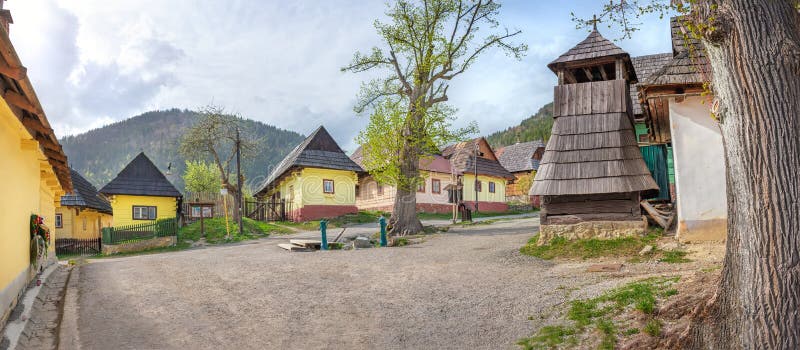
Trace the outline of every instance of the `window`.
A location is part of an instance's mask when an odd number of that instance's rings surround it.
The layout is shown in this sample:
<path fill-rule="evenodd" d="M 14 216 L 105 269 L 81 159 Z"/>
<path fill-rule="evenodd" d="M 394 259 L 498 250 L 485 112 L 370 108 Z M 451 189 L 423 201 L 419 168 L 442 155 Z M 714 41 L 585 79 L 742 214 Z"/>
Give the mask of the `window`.
<path fill-rule="evenodd" d="M 382 196 L 384 192 L 383 190 L 383 186 L 380 184 L 378 184 L 377 187 L 377 194 L 380 196 Z"/>
<path fill-rule="evenodd" d="M 480 181 L 476 181 L 475 184 L 475 188 L 476 192 L 481 192 L 482 190 L 482 182 Z"/>
<path fill-rule="evenodd" d="M 441 181 L 438 179 L 432 179 L 431 181 L 432 193 L 439 194 L 441 193 Z"/>
<path fill-rule="evenodd" d="M 87 229 L 87 219 L 85 216 L 82 221 L 82 227 L 83 231 L 86 231 Z"/>
<path fill-rule="evenodd" d="M 334 192 L 334 181 L 332 180 L 324 179 L 323 182 L 323 192 L 327 194 L 333 194 Z"/>
<path fill-rule="evenodd" d="M 133 206 L 133 220 L 155 220 L 157 216 L 157 208 L 154 206 Z"/>
<path fill-rule="evenodd" d="M 357 183 L 355 186 L 355 193 L 356 197 L 360 197 L 361 193 L 360 192 L 360 187 Z"/>
<path fill-rule="evenodd" d="M 58 228 L 63 228 L 62 214 L 59 213 L 55 215 L 55 227 Z"/>
<path fill-rule="evenodd" d="M 424 193 L 426 189 L 426 180 L 424 180 L 419 183 L 418 182 L 417 192 L 419 192 Z"/>
<path fill-rule="evenodd" d="M 491 193 L 495 193 L 495 183 L 493 182 L 489 182 L 489 192 Z"/>

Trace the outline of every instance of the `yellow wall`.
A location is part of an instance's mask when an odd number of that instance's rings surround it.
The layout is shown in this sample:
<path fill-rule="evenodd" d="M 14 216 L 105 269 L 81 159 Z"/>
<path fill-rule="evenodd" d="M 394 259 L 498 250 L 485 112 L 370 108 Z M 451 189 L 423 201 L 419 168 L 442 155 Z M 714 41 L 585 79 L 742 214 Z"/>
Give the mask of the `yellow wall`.
<path fill-rule="evenodd" d="M 97 238 L 101 236 L 101 227 L 112 227 L 112 215 L 95 211 L 96 210 L 87 209 L 81 210 L 76 216 L 76 209 L 68 207 L 56 207 L 56 213 L 62 214 L 62 228 L 56 228 L 56 238 L 73 238 L 80 239 Z"/>
<path fill-rule="evenodd" d="M 45 225 L 51 229 L 51 240 L 49 258 L 54 258 L 54 218 L 56 202 L 54 198 L 60 198 L 63 192 L 52 168 L 48 163 L 39 146 L 24 128 L 5 103 L 0 103 L 0 168 L 4 177 L 0 183 L 0 191 L 4 199 L 0 201 L 0 300 L 0 322 L 7 311 L 9 300 L 4 300 L 10 295 L 17 292 L 8 289 L 19 281 L 19 277 L 29 271 L 30 262 L 29 253 L 30 231 L 29 224 L 31 213 L 45 217 Z"/>
<path fill-rule="evenodd" d="M 115 227 L 147 223 L 153 221 L 141 220 L 133 220 L 133 206 L 157 206 L 157 219 L 176 218 L 176 213 L 177 199 L 173 197 L 141 196 L 121 195 L 112 195 L 110 199 L 114 215 L 112 224 Z"/>
<path fill-rule="evenodd" d="M 293 202 L 292 209 L 298 209 L 306 205 L 342 205 L 355 206 L 355 186 L 358 180 L 356 173 L 352 171 L 335 170 L 316 168 L 304 168 L 301 170 L 295 171 L 287 176 L 272 190 L 267 195 L 271 195 L 279 190 L 281 194 L 281 198 Z M 323 179 L 334 180 L 334 194 L 328 194 L 323 192 Z M 291 187 L 294 191 L 289 191 Z"/>
<path fill-rule="evenodd" d="M 491 202 L 506 202 L 505 189 L 506 191 L 506 179 L 498 177 L 491 177 L 479 174 L 478 179 L 482 184 L 481 192 L 478 192 L 478 201 Z M 467 202 L 475 200 L 475 186 L 474 184 L 475 178 L 474 174 L 463 174 L 463 200 Z M 489 182 L 495 182 L 495 193 L 489 193 Z"/>

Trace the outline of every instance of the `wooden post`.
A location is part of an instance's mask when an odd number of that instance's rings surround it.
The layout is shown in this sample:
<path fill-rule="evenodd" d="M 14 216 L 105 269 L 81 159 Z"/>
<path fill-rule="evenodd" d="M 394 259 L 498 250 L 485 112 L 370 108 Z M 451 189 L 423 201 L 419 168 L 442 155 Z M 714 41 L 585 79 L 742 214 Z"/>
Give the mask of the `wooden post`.
<path fill-rule="evenodd" d="M 617 80 L 623 80 L 625 75 L 624 73 L 625 67 L 621 58 L 617 58 L 615 63 L 616 63 L 615 71 Z"/>

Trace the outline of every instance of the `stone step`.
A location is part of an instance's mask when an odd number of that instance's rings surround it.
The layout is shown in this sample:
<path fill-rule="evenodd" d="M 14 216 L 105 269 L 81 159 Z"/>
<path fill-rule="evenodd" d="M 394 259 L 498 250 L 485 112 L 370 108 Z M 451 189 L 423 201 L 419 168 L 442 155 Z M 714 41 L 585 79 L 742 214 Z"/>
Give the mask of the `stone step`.
<path fill-rule="evenodd" d="M 312 249 L 304 246 L 294 244 L 290 244 L 282 243 L 277 245 L 279 246 L 277 247 L 287 250 L 291 252 L 305 252 L 312 251 Z"/>
<path fill-rule="evenodd" d="M 319 250 L 321 247 L 321 241 L 317 240 L 299 239 L 290 239 L 289 243 L 292 244 L 304 247 L 311 249 Z"/>

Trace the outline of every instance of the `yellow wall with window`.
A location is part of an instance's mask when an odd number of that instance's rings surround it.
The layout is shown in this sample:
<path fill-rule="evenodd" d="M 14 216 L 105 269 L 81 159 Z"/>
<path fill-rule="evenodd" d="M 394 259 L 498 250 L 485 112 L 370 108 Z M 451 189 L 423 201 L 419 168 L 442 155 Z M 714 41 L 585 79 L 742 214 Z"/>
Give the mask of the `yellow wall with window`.
<path fill-rule="evenodd" d="M 176 218 L 177 198 L 171 197 L 145 196 L 121 195 L 112 195 L 110 200 L 114 215 L 113 218 L 113 226 L 116 227 L 152 222 L 153 220 L 138 220 L 133 219 L 133 206 L 156 206 L 156 219 Z"/>
<path fill-rule="evenodd" d="M 492 177 L 479 174 L 478 179 L 481 183 L 481 190 L 478 194 L 478 202 L 506 202 L 506 197 L 505 193 L 506 187 L 506 179 L 498 177 Z M 474 174 L 463 174 L 463 200 L 466 202 L 475 201 L 475 178 Z M 490 182 L 494 182 L 494 193 L 489 192 Z"/>
<path fill-rule="evenodd" d="M 298 209 L 305 205 L 340 205 L 355 206 L 355 187 L 358 181 L 357 175 L 354 171 L 337 170 L 317 168 L 303 168 L 302 170 L 294 171 L 283 179 L 275 188 L 268 192 L 268 196 L 280 191 L 280 197 L 292 202 L 292 209 Z M 324 193 L 323 184 L 324 180 L 332 180 L 334 189 L 333 193 Z"/>
<path fill-rule="evenodd" d="M 55 229 L 56 233 L 56 238 L 69 238 L 82 239 L 97 238 L 101 237 L 101 229 L 104 227 L 112 227 L 112 215 L 95 211 L 96 210 L 86 209 L 80 210 L 76 215 L 76 209 L 68 207 L 57 207 L 56 214 L 60 214 L 62 218 L 62 226 Z M 55 219 L 53 225 L 55 227 Z"/>
<path fill-rule="evenodd" d="M 0 103 L 0 169 L 3 169 L 3 178 L 0 182 L 0 191 L 5 199 L 0 200 L 0 328 L 10 311 L 9 307 L 31 277 L 29 252 L 30 236 L 30 216 L 34 213 L 45 218 L 44 224 L 51 229 L 51 237 L 49 259 L 54 259 L 54 221 L 56 201 L 63 193 L 60 185 L 38 144 L 25 129 L 5 103 Z"/>

